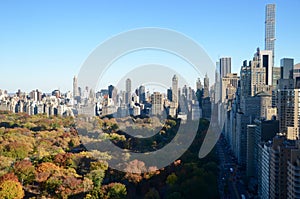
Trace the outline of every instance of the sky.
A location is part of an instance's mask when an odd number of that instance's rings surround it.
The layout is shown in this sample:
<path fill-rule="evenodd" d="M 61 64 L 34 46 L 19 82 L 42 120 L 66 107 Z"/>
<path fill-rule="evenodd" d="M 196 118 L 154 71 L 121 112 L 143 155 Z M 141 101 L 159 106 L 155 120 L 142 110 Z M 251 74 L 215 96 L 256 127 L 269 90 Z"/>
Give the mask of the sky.
<path fill-rule="evenodd" d="M 243 60 L 251 60 L 258 46 L 264 50 L 264 35 L 265 5 L 269 3 L 276 3 L 276 32 L 275 55 L 275 66 L 279 66 L 280 59 L 284 57 L 294 58 L 296 63 L 300 62 L 299 38 L 300 26 L 298 11 L 300 4 L 300 0 L 280 0 L 276 1 L 264 0 L 214 0 L 208 1 L 150 0 L 142 0 L 80 1 L 74 0 L 58 1 L 11 1 L 5 0 L 0 2 L 0 89 L 5 89 L 11 92 L 15 92 L 19 89 L 28 92 L 34 89 L 39 89 L 45 92 L 50 92 L 55 89 L 59 89 L 64 92 L 72 89 L 72 78 L 79 73 L 81 66 L 93 50 L 103 42 L 114 35 L 133 29 L 147 27 L 155 27 L 171 29 L 180 32 L 196 41 L 207 53 L 215 63 L 222 56 L 232 56 L 232 72 L 238 72 Z"/>

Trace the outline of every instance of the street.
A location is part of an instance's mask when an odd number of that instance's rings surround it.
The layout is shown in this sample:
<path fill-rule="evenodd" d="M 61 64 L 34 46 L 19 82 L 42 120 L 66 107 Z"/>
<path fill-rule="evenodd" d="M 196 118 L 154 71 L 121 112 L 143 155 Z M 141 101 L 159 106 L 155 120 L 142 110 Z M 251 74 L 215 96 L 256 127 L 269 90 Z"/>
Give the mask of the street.
<path fill-rule="evenodd" d="M 239 166 L 235 158 L 231 153 L 230 148 L 227 143 L 223 135 L 224 134 L 222 134 L 216 146 L 219 159 L 219 167 L 220 171 L 218 181 L 219 188 L 220 198 L 225 199 L 241 199 L 244 194 L 244 198 L 248 198 L 246 190 L 244 184 L 241 179 L 241 173 L 239 169 Z"/>

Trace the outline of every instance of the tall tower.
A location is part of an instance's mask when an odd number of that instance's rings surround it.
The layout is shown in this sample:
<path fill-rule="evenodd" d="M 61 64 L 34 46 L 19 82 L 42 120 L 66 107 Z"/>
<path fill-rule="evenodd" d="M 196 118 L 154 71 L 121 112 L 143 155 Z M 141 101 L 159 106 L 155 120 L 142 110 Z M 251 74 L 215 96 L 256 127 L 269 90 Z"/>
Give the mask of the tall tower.
<path fill-rule="evenodd" d="M 126 81 L 125 96 L 125 103 L 127 104 L 131 102 L 131 79 L 127 78 Z"/>
<path fill-rule="evenodd" d="M 73 81 L 73 96 L 74 98 L 78 96 L 79 96 L 78 81 L 76 76 L 74 76 Z"/>
<path fill-rule="evenodd" d="M 202 90 L 202 84 L 200 78 L 198 78 L 196 82 L 196 90 Z"/>
<path fill-rule="evenodd" d="M 111 100 L 112 98 L 112 100 L 116 106 L 117 104 L 117 88 L 112 85 L 109 85 L 108 88 L 108 95 Z"/>
<path fill-rule="evenodd" d="M 265 50 L 271 50 L 273 55 L 273 63 L 274 65 L 275 47 L 275 12 L 275 8 L 276 8 L 275 4 L 268 4 L 266 5 L 265 16 Z"/>
<path fill-rule="evenodd" d="M 139 88 L 138 93 L 140 103 L 144 103 L 146 100 L 145 90 L 145 86 L 141 85 Z"/>
<path fill-rule="evenodd" d="M 204 80 L 204 89 L 203 96 L 204 98 L 209 97 L 209 79 L 206 73 Z"/>
<path fill-rule="evenodd" d="M 231 73 L 231 57 L 222 57 L 224 58 L 220 58 L 219 67 L 220 65 L 220 78 L 226 77 L 225 76 L 229 73 Z"/>
<path fill-rule="evenodd" d="M 178 104 L 178 78 L 175 74 L 172 79 L 172 102 L 176 103 L 175 104 L 176 107 Z"/>
<path fill-rule="evenodd" d="M 221 97 L 221 84 L 222 80 L 221 82 L 220 71 L 220 63 L 218 60 L 216 63 L 215 78 L 215 84 L 214 91 L 215 89 L 214 97 L 215 103 L 219 102 L 219 101 Z"/>

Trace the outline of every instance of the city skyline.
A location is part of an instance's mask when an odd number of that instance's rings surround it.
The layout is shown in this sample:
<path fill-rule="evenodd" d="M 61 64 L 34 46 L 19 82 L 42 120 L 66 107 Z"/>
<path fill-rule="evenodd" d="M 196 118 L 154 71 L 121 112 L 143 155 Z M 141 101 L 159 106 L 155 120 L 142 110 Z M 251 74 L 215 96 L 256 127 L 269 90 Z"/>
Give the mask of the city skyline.
<path fill-rule="evenodd" d="M 229 2 L 218 1 L 214 4 L 198 2 L 182 3 L 178 2 L 168 3 L 143 3 L 131 2 L 124 11 L 122 2 L 113 6 L 99 2 L 93 6 L 89 5 L 82 5 L 78 2 L 53 4 L 42 4 L 32 1 L 16 5 L 11 3 L 1 3 L 1 22 L 3 29 L 0 52 L 0 64 L 3 71 L 1 88 L 14 92 L 19 88 L 28 92 L 36 88 L 36 82 L 39 82 L 38 89 L 45 91 L 56 89 L 64 91 L 72 90 L 72 84 L 69 80 L 78 73 L 80 67 L 91 51 L 107 38 L 124 31 L 141 27 L 162 27 L 176 30 L 192 38 L 204 48 L 213 61 L 217 61 L 220 57 L 227 56 L 232 57 L 232 72 L 238 72 L 243 60 L 249 60 L 254 49 L 258 47 L 264 49 L 265 13 L 265 4 L 275 2 L 265 1 L 253 3 L 253 1 L 233 1 L 233 4 Z M 290 1 L 286 3 L 276 2 L 276 37 L 275 66 L 280 67 L 279 60 L 285 57 L 294 58 L 296 65 L 299 61 L 297 29 L 297 20 L 294 16 L 299 5 L 299 1 Z M 210 20 L 203 20 L 210 15 Z M 144 5 L 148 7 L 145 13 Z M 244 32 L 241 35 L 239 29 Z M 167 9 L 169 14 L 165 15 Z"/>
<path fill-rule="evenodd" d="M 36 118 L 62 119 L 66 117 L 81 140 L 77 145 L 68 141 L 68 150 L 77 147 L 112 155 L 111 161 L 107 161 L 108 168 L 131 173 L 129 160 L 141 161 L 155 170 L 169 171 L 178 160 L 180 164 L 187 162 L 185 158 L 181 158 L 179 153 L 172 157 L 172 152 L 181 150 L 193 159 L 214 157 L 218 159 L 215 165 L 215 172 L 219 175 L 215 179 L 215 186 L 218 190 L 217 196 L 207 198 L 273 198 L 300 198 L 300 67 L 298 51 L 287 42 L 280 43 L 281 39 L 287 37 L 296 47 L 298 36 L 284 35 L 281 31 L 289 33 L 288 24 L 298 25 L 292 21 L 284 21 L 283 10 L 289 7 L 272 2 L 252 4 L 240 3 L 218 10 L 221 5 L 229 5 L 228 1 L 216 4 L 214 15 L 204 27 L 211 25 L 219 28 L 219 32 L 211 34 L 209 39 L 222 34 L 222 39 L 208 40 L 207 44 L 217 44 L 218 49 L 212 52 L 228 52 L 228 54 L 209 57 L 211 50 L 200 44 L 201 40 L 198 34 L 193 41 L 191 36 L 201 28 L 186 31 L 190 25 L 195 27 L 195 21 L 180 30 L 180 22 L 172 28 L 180 32 L 167 29 L 172 27 L 154 28 L 141 28 L 122 33 L 107 40 L 93 51 L 82 65 L 80 72 L 69 77 L 73 69 L 66 72 L 64 67 L 57 71 L 54 66 L 46 77 L 41 74 L 32 78 L 27 74 L 35 75 L 36 71 L 24 66 L 28 73 L 16 70 L 12 82 L 17 85 L 18 81 L 25 81 L 12 91 L 5 83 L 0 85 L 0 110 L 2 118 L 6 118 L 0 129 L 6 142 L 8 126 L 18 133 L 23 127 L 26 134 L 38 135 L 40 130 L 58 130 L 59 125 L 55 120 L 50 125 L 51 129 L 39 125 L 41 121 L 26 122 L 32 115 Z M 241 11 L 224 16 L 221 27 L 214 21 L 223 14 L 242 5 L 247 6 L 249 13 L 264 11 L 263 18 L 259 14 L 251 17 L 248 25 L 242 15 L 239 20 L 244 22 L 244 26 L 238 26 L 233 18 L 230 24 L 226 17 L 239 15 Z M 156 195 L 165 197 L 168 192 L 163 186 L 174 188 L 175 194 L 177 187 L 186 186 L 182 181 L 177 185 L 169 183 L 169 176 L 164 175 L 163 183 L 157 183 L 161 189 Z M 209 178 L 198 181 L 193 176 L 183 176 L 192 179 L 190 187 L 207 184 L 210 188 L 212 182 Z M 12 150 L 8 147 L 15 145 L 12 141 L 3 146 L 2 157 L 10 157 Z M 226 28 L 236 25 L 234 31 L 240 35 L 232 40 L 226 34 Z M 26 88 L 28 79 L 41 87 L 47 85 L 50 89 L 31 87 L 29 93 L 21 89 Z M 71 85 L 67 92 L 61 86 L 60 74 Z M 197 148 L 191 145 L 197 138 L 196 134 L 202 141 Z M 184 14 L 189 4 L 179 10 L 170 4 L 171 8 Z M 195 169 L 194 166 L 184 169 L 184 175 Z M 52 83 L 60 84 L 58 88 L 46 83 L 50 78 Z M 45 194 L 54 192 L 52 188 L 36 194 Z M 18 118 L 14 124 L 10 121 L 11 115 Z M 175 172 L 174 183 L 181 179 L 176 177 L 180 172 Z M 93 183 L 99 183 L 98 178 L 91 177 Z M 68 133 L 67 126 L 60 126 L 64 128 L 61 132 Z M 55 156 L 53 163 L 57 164 L 60 157 Z M 144 151 L 143 145 L 149 145 L 150 150 Z M 158 20 L 159 15 L 151 18 L 151 22 Z M 178 198 L 189 198 L 190 195 L 184 197 L 180 192 Z M 116 140 L 116 136 L 122 136 L 122 141 Z M 289 46 L 291 51 L 285 51 L 285 46 Z M 40 159 L 40 151 L 34 152 Z M 22 188 L 26 187 L 21 177 Z M 172 136 L 170 143 L 166 136 Z M 196 197 L 202 197 L 203 190 Z M 208 4 L 194 3 L 199 6 Z M 256 24 L 250 23 L 257 18 Z M 221 48 L 228 42 L 226 49 Z M 239 50 L 238 54 L 230 50 Z M 190 140 L 181 140 L 181 136 Z M 17 78 L 20 72 L 22 79 Z M 182 19 L 173 15 L 174 19 Z M 262 32 L 259 25 L 263 24 Z M 158 12 L 164 9 L 156 8 Z M 137 198 L 132 195 L 127 198 Z M 15 171 L 17 163 L 13 165 Z M 91 168 L 96 166 L 90 163 Z M 191 14 L 197 9 L 193 8 Z M 201 129 L 206 131 L 202 134 Z M 32 190 L 23 189 L 27 192 Z"/>

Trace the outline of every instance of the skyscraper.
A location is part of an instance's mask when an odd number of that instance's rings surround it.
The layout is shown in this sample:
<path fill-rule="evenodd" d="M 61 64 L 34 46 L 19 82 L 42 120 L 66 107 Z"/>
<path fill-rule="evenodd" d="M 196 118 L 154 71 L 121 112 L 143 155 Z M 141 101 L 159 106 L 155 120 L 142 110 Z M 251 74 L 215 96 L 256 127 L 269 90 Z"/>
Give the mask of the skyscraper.
<path fill-rule="evenodd" d="M 221 98 L 221 85 L 222 87 L 221 83 L 220 70 L 220 63 L 218 60 L 216 63 L 215 78 L 215 84 L 214 91 L 215 89 L 214 97 L 215 103 L 219 102 Z"/>
<path fill-rule="evenodd" d="M 220 65 L 220 78 L 226 77 L 225 76 L 229 73 L 231 73 L 231 57 L 222 57 L 224 58 L 220 58 L 219 67 Z"/>
<path fill-rule="evenodd" d="M 269 198 L 281 198 L 279 199 L 286 198 L 299 198 L 299 195 L 294 192 L 293 189 L 296 185 L 294 180 L 296 176 L 294 176 L 295 172 L 294 172 L 297 167 L 290 167 L 289 165 L 293 164 L 293 161 L 299 157 L 299 151 L 295 142 L 290 140 L 286 140 L 286 138 L 277 136 L 273 138 L 272 146 L 270 152 L 270 166 L 269 188 L 270 192 L 269 194 Z M 290 189 L 288 193 L 288 188 Z M 299 177 L 297 180 L 298 181 Z"/>
<path fill-rule="evenodd" d="M 209 97 L 209 79 L 206 73 L 204 80 L 204 87 L 203 96 L 204 98 Z"/>
<path fill-rule="evenodd" d="M 299 139 L 300 135 L 300 130 L 299 132 L 300 124 L 300 113 L 299 109 L 300 97 L 299 98 L 300 93 L 300 89 L 294 88 L 296 89 L 293 89 L 279 88 L 278 93 L 278 113 L 280 124 L 280 132 L 286 134 L 287 138 L 291 140 L 294 140 Z"/>
<path fill-rule="evenodd" d="M 196 90 L 202 90 L 202 84 L 200 78 L 198 78 L 196 84 Z"/>
<path fill-rule="evenodd" d="M 277 84 L 277 80 L 279 80 L 281 75 L 281 68 L 279 67 L 273 67 L 273 84 L 272 84 L 274 88 L 275 88 Z"/>
<path fill-rule="evenodd" d="M 227 75 L 226 76 L 222 78 L 222 89 L 221 93 L 222 93 L 221 97 L 221 101 L 224 102 L 227 100 L 225 99 L 230 99 L 232 100 L 235 94 L 236 90 L 238 86 L 239 77 L 238 77 L 237 73 L 227 73 Z"/>
<path fill-rule="evenodd" d="M 273 52 L 270 50 L 261 50 L 259 51 L 259 55 L 260 67 L 266 68 L 265 69 L 265 75 L 266 85 L 272 85 L 273 81 L 273 71 L 272 73 L 274 63 L 273 60 Z"/>
<path fill-rule="evenodd" d="M 75 76 L 74 75 L 73 82 L 73 96 L 74 98 L 78 96 L 79 96 L 79 92 L 78 85 L 77 77 Z"/>
<path fill-rule="evenodd" d="M 146 101 L 145 86 L 141 85 L 139 88 L 138 93 L 140 103 L 144 103 Z"/>
<path fill-rule="evenodd" d="M 112 85 L 111 85 L 109 86 L 108 87 L 108 95 L 111 100 L 112 98 L 112 100 L 116 106 L 117 104 L 117 88 Z"/>
<path fill-rule="evenodd" d="M 294 59 L 290 58 L 282 58 L 280 61 L 280 67 L 281 73 L 280 78 L 283 79 L 293 79 L 293 73 L 294 63 Z"/>
<path fill-rule="evenodd" d="M 273 54 L 273 63 L 274 65 L 275 41 L 275 4 L 268 4 L 266 5 L 265 18 L 265 50 L 271 50 Z"/>
<path fill-rule="evenodd" d="M 152 113 L 154 115 L 160 115 L 162 113 L 163 109 L 163 98 L 162 94 L 158 92 L 154 92 L 151 96 L 152 109 L 151 107 Z"/>
<path fill-rule="evenodd" d="M 178 78 L 175 74 L 172 79 L 172 102 L 174 102 L 176 107 L 178 106 Z"/>
<path fill-rule="evenodd" d="M 261 52 L 258 48 L 257 51 L 254 55 L 254 57 L 250 64 L 251 69 L 250 70 L 250 81 L 246 83 L 250 83 L 251 85 L 251 96 L 255 96 L 258 93 L 265 90 L 266 86 L 266 67 L 263 67 L 263 65 L 261 62 Z"/>
<path fill-rule="evenodd" d="M 182 89 L 182 95 L 187 98 L 188 94 L 188 89 L 186 85 L 184 85 L 184 87 Z"/>
<path fill-rule="evenodd" d="M 131 79 L 127 78 L 126 81 L 125 96 L 125 103 L 127 104 L 131 102 Z"/>

